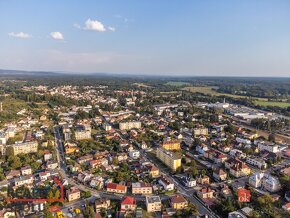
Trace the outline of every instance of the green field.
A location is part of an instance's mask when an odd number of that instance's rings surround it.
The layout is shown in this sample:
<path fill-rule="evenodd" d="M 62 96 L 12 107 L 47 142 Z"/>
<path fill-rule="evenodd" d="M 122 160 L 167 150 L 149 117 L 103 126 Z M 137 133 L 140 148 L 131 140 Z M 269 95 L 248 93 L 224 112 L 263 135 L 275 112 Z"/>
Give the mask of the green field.
<path fill-rule="evenodd" d="M 186 82 L 175 81 L 172 81 L 165 83 L 165 85 L 174 86 L 178 87 L 187 85 L 191 85 L 190 84 Z"/>
<path fill-rule="evenodd" d="M 284 108 L 290 107 L 290 103 L 288 102 L 284 102 L 272 101 L 262 100 L 264 101 L 258 100 L 254 102 L 256 105 L 265 106 L 275 106 L 279 107 Z"/>
<path fill-rule="evenodd" d="M 250 98 L 246 96 L 228 94 L 224 93 L 219 93 L 214 90 L 218 87 L 214 87 L 208 86 L 202 87 L 198 87 L 186 87 L 181 90 L 184 90 L 189 91 L 195 93 L 202 93 L 207 95 L 218 96 L 225 96 L 235 98 Z M 253 102 L 257 105 L 264 106 L 275 106 L 279 107 L 284 108 L 290 107 L 290 103 L 286 102 L 272 101 L 268 101 L 268 99 L 264 98 L 251 97 L 251 98 L 256 100 Z"/>

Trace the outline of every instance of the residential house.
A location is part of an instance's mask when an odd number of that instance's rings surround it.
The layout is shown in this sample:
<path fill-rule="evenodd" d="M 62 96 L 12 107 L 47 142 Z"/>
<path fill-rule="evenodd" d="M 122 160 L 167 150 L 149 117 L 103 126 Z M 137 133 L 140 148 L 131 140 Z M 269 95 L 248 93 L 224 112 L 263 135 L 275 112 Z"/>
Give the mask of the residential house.
<path fill-rule="evenodd" d="M 251 157 L 247 157 L 246 162 L 247 163 L 254 166 L 258 167 L 260 169 L 265 169 L 267 168 L 267 164 L 264 159 Z"/>
<path fill-rule="evenodd" d="M 204 157 L 205 157 L 215 162 L 216 163 L 222 163 L 226 161 L 227 159 L 227 155 L 224 154 L 216 150 L 212 149 L 209 150 L 205 152 L 204 153 Z"/>
<path fill-rule="evenodd" d="M 197 183 L 201 184 L 202 185 L 206 185 L 210 183 L 210 180 L 208 176 L 206 175 L 199 175 L 197 178 Z"/>
<path fill-rule="evenodd" d="M 66 196 L 69 202 L 80 199 L 81 195 L 81 194 L 80 190 L 76 187 L 72 187 L 67 191 L 66 192 Z"/>
<path fill-rule="evenodd" d="M 189 176 L 183 176 L 181 179 L 182 184 L 187 187 L 195 187 L 197 183 L 196 179 L 193 178 Z"/>
<path fill-rule="evenodd" d="M 158 168 L 154 165 L 151 165 L 150 168 L 149 172 L 152 178 L 155 178 L 159 176 L 160 172 Z"/>
<path fill-rule="evenodd" d="M 129 211 L 135 211 L 137 206 L 136 201 L 134 197 L 126 196 L 125 196 L 121 202 L 121 210 L 122 212 Z"/>
<path fill-rule="evenodd" d="M 188 207 L 188 202 L 182 195 L 178 194 L 179 195 L 172 196 L 170 199 L 170 204 L 172 208 L 178 210 L 183 209 Z"/>
<path fill-rule="evenodd" d="M 54 160 L 51 160 L 47 162 L 46 165 L 47 169 L 48 169 L 52 170 L 57 168 L 58 166 L 58 162 Z"/>
<path fill-rule="evenodd" d="M 157 212 L 161 211 L 161 209 L 162 205 L 161 200 L 159 196 L 146 196 L 146 204 L 147 212 Z"/>
<path fill-rule="evenodd" d="M 201 188 L 200 190 L 198 190 L 197 194 L 199 198 L 204 199 L 210 199 L 214 197 L 214 191 L 209 187 L 205 187 Z"/>
<path fill-rule="evenodd" d="M 275 192 L 280 190 L 281 189 L 281 185 L 279 181 L 276 177 L 274 177 L 269 174 L 258 172 L 256 172 L 256 173 L 250 176 L 249 179 L 249 183 L 252 187 L 257 188 L 262 188 L 267 191 L 271 192 Z"/>
<path fill-rule="evenodd" d="M 230 170 L 230 174 L 237 178 L 240 177 L 249 175 L 251 173 L 251 169 L 249 168 L 247 164 L 237 158 L 231 158 L 225 162 L 225 168 Z"/>
<path fill-rule="evenodd" d="M 48 180 L 48 179 L 51 175 L 49 171 L 43 171 L 45 172 L 41 172 L 38 174 L 41 181 L 45 181 Z"/>
<path fill-rule="evenodd" d="M 213 171 L 213 176 L 216 180 L 217 181 L 223 181 L 227 179 L 227 173 L 222 169 L 220 168 Z"/>
<path fill-rule="evenodd" d="M 86 156 L 79 157 L 77 160 L 78 163 L 81 164 L 89 164 L 90 161 L 93 160 L 93 156 L 91 155 L 84 155 Z"/>
<path fill-rule="evenodd" d="M 28 176 L 19 177 L 14 179 L 14 183 L 16 187 L 18 187 L 24 185 L 32 185 L 34 181 L 34 177 L 31 175 L 26 175 Z"/>
<path fill-rule="evenodd" d="M 127 192 L 127 187 L 124 185 L 122 185 L 114 183 L 107 183 L 106 188 L 107 192 L 120 193 L 124 194 L 125 193 Z"/>
<path fill-rule="evenodd" d="M 21 173 L 19 170 L 12 170 L 7 173 L 6 174 L 6 179 L 9 180 L 16 177 L 20 177 Z"/>
<path fill-rule="evenodd" d="M 140 156 L 140 151 L 136 150 L 132 150 L 129 152 L 129 156 L 134 159 L 138 159 Z"/>
<path fill-rule="evenodd" d="M 102 208 L 103 209 L 108 210 L 110 206 L 110 199 L 102 198 L 100 199 L 96 199 L 95 204 L 95 206 L 96 212 L 100 212 Z"/>
<path fill-rule="evenodd" d="M 132 183 L 132 194 L 138 194 L 147 195 L 152 194 L 153 188 L 152 190 L 152 185 L 148 183 L 140 182 L 135 182 L 137 183 Z"/>
<path fill-rule="evenodd" d="M 22 176 L 31 175 L 32 174 L 32 170 L 30 166 L 25 166 L 27 167 L 23 167 L 20 169 L 21 173 Z"/>
<path fill-rule="evenodd" d="M 158 179 L 159 184 L 163 186 L 163 187 L 166 191 L 170 191 L 174 190 L 174 184 L 168 177 L 162 176 L 161 176 L 159 180 Z"/>

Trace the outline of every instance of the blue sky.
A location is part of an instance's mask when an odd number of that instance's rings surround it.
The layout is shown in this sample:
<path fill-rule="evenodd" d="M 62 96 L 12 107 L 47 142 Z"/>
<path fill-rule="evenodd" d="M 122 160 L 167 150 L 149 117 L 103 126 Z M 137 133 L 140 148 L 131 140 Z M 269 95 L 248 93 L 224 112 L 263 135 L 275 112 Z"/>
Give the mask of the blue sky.
<path fill-rule="evenodd" d="M 57 71 L 78 72 L 100 72 L 172 75 L 265 76 L 290 76 L 290 0 L 158 0 L 53 0 L 0 0 L 0 69 L 7 69 Z"/>

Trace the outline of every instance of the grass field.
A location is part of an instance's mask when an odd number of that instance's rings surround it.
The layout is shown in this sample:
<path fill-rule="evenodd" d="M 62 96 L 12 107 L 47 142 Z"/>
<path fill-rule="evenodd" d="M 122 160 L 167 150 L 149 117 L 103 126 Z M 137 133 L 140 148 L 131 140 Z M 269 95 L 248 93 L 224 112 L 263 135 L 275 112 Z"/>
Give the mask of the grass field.
<path fill-rule="evenodd" d="M 184 90 L 189 91 L 195 93 L 202 93 L 207 95 L 218 96 L 226 96 L 234 98 L 250 98 L 247 96 L 236 95 L 224 93 L 218 93 L 215 89 L 219 88 L 217 87 L 211 86 L 207 86 L 201 87 L 197 86 L 195 87 L 186 87 L 181 90 Z M 257 98 L 251 97 L 254 99 L 256 99 L 260 101 L 267 101 L 267 99 L 265 98 Z"/>
<path fill-rule="evenodd" d="M 180 87 L 178 86 L 191 85 L 189 83 L 185 82 L 174 81 L 170 81 L 170 82 L 165 83 L 165 85 L 173 86 Z"/>
<path fill-rule="evenodd" d="M 195 93 L 202 93 L 207 95 L 218 96 L 226 96 L 234 98 L 250 98 L 246 96 L 235 95 L 223 93 L 219 93 L 214 90 L 218 87 L 205 86 L 207 87 L 186 87 L 181 90 L 184 90 L 189 91 Z M 275 106 L 283 108 L 286 108 L 290 106 L 290 103 L 286 102 L 271 101 L 267 101 L 269 100 L 265 98 L 259 98 L 253 97 L 251 98 L 256 100 L 253 102 L 257 105 L 264 106 Z"/>
<path fill-rule="evenodd" d="M 152 88 L 152 86 L 147 85 L 143 83 L 134 83 L 132 84 L 139 87 L 148 88 Z"/>
<path fill-rule="evenodd" d="M 258 100 L 254 102 L 256 105 L 265 106 L 275 106 L 279 107 L 284 108 L 290 107 L 290 103 L 286 102 L 271 101 L 263 100 L 265 101 Z"/>

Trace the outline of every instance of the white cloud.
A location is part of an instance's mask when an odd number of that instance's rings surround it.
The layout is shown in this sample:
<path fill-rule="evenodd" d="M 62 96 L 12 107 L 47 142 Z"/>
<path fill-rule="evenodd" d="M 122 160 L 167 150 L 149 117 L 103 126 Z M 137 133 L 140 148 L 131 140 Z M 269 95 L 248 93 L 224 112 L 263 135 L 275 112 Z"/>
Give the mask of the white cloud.
<path fill-rule="evenodd" d="M 113 32 L 115 32 L 116 28 L 114 27 L 108 26 L 108 29 Z"/>
<path fill-rule="evenodd" d="M 51 32 L 50 34 L 53 39 L 58 40 L 64 40 L 64 38 L 62 34 L 63 33 L 57 32 Z"/>
<path fill-rule="evenodd" d="M 105 26 L 99 21 L 95 20 L 88 19 L 85 23 L 85 25 L 84 29 L 89 30 L 91 30 L 101 32 L 105 32 L 106 30 Z"/>
<path fill-rule="evenodd" d="M 29 38 L 32 36 L 27 33 L 21 32 L 17 33 L 11 32 L 12 33 L 7 34 L 12 37 L 21 38 L 26 39 L 24 38 Z"/>

